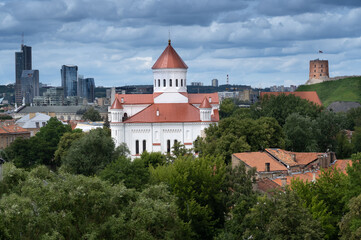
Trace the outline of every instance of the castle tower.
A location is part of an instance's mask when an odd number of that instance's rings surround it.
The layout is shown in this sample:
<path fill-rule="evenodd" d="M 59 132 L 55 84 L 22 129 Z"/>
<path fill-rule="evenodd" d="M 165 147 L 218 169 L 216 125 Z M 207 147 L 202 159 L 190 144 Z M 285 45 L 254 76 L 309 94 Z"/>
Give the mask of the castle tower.
<path fill-rule="evenodd" d="M 310 81 L 312 79 L 327 80 L 329 77 L 329 71 L 328 60 L 322 60 L 316 59 L 310 61 L 309 76 Z"/>
<path fill-rule="evenodd" d="M 170 93 L 183 92 L 187 92 L 186 81 L 187 70 L 188 66 L 184 62 L 171 45 L 171 40 L 169 40 L 168 45 L 161 55 L 152 67 L 154 79 L 154 92 L 162 93 L 166 92 Z"/>

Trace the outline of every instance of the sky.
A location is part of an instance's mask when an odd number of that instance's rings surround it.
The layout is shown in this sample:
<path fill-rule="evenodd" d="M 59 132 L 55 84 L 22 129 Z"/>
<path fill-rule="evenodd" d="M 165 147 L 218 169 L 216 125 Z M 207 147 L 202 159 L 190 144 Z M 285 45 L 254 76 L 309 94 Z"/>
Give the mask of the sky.
<path fill-rule="evenodd" d="M 317 58 L 329 60 L 330 77 L 350 75 L 361 75 L 361 0 L 182 0 L 27 0 L 0 0 L 0 84 L 15 83 L 15 52 L 20 50 L 23 32 L 25 45 L 32 46 L 33 68 L 40 71 L 40 82 L 55 86 L 61 86 L 60 73 L 61 66 L 69 64 L 78 66 L 80 74 L 86 77 L 93 77 L 97 86 L 119 86 L 141 84 L 152 84 L 152 66 L 166 47 L 170 35 L 172 45 L 188 66 L 187 82 L 202 82 L 206 85 L 210 85 L 212 79 L 217 78 L 220 84 L 225 84 L 228 73 L 230 84 L 240 84 L 263 88 L 275 85 L 302 85 L 308 80 L 309 61 Z"/>

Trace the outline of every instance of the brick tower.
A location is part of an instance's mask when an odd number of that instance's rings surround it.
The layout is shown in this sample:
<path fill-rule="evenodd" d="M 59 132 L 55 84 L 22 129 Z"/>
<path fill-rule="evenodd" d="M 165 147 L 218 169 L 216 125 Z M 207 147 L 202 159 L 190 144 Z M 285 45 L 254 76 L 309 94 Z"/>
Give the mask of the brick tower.
<path fill-rule="evenodd" d="M 313 79 L 326 80 L 329 78 L 329 71 L 328 60 L 323 60 L 315 59 L 317 60 L 312 60 L 310 61 L 309 76 L 309 80 Z"/>

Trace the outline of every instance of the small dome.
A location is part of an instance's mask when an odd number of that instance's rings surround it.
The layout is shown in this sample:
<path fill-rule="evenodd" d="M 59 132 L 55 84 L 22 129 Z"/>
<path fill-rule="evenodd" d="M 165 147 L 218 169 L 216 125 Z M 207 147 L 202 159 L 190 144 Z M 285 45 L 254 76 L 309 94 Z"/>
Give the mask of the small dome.
<path fill-rule="evenodd" d="M 187 69 L 188 67 L 174 49 L 171 45 L 171 43 L 169 39 L 169 44 L 155 63 L 152 68 L 153 69 L 159 69 L 174 68 L 178 68 Z"/>
<path fill-rule="evenodd" d="M 122 105 L 119 100 L 120 99 L 116 98 L 113 103 L 111 107 L 111 109 L 123 109 Z"/>

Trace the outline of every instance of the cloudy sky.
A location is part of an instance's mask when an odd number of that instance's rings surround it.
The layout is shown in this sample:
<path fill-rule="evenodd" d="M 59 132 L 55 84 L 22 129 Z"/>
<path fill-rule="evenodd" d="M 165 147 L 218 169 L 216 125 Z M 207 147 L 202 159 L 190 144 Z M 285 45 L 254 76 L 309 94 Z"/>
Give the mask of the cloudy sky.
<path fill-rule="evenodd" d="M 15 82 L 14 52 L 20 49 L 22 31 L 25 36 L 25 44 L 33 47 L 33 69 L 40 69 L 40 82 L 56 86 L 60 84 L 60 65 L 69 64 L 79 65 L 79 74 L 95 78 L 96 85 L 109 86 L 117 86 L 137 84 L 152 84 L 152 74 L 151 67 L 167 45 L 169 30 L 173 46 L 189 67 L 188 72 L 188 82 L 199 81 L 208 86 L 213 78 L 217 78 L 221 85 L 225 83 L 227 73 L 231 84 L 244 84 L 256 87 L 264 87 L 275 85 L 303 84 L 308 78 L 309 60 L 318 58 L 330 60 L 330 76 L 361 75 L 361 0 L 216 0 L 212 1 L 200 0 L 59 0 L 0 0 L 0 84 L 6 84 Z M 318 54 L 319 49 L 325 53 Z"/>

